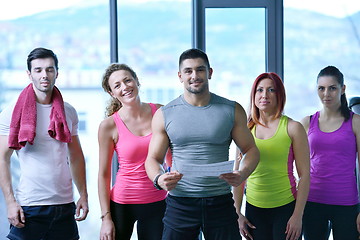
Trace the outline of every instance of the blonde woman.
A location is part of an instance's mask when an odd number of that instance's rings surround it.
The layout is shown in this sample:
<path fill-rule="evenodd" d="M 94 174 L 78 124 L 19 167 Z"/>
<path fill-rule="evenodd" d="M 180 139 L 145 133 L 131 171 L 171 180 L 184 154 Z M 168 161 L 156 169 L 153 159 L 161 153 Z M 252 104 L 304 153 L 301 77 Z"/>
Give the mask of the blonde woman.
<path fill-rule="evenodd" d="M 128 66 L 124 64 L 112 64 L 106 69 L 102 83 L 103 89 L 112 96 L 112 101 L 107 109 L 107 118 L 101 122 L 98 133 L 99 147 L 99 160 L 98 191 L 102 214 L 102 222 L 100 240 L 120 240 L 130 239 L 132 234 L 135 221 L 137 221 L 137 231 L 138 239 L 150 239 L 157 240 L 161 239 L 163 228 L 162 220 L 166 205 L 164 200 L 167 194 L 165 190 L 159 190 L 154 187 L 152 182 L 147 176 L 144 165 L 148 150 L 148 146 L 152 135 L 151 128 L 152 116 L 161 105 L 141 102 L 139 95 L 139 81 L 135 72 Z M 117 174 L 114 186 L 110 188 L 111 172 L 111 164 L 114 151 L 116 151 L 120 167 Z"/>

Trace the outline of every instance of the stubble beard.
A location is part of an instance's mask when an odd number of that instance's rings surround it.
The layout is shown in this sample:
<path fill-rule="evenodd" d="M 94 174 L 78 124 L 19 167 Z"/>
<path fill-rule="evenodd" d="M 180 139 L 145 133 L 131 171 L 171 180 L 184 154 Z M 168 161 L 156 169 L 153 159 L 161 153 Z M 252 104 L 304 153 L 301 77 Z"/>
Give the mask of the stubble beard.
<path fill-rule="evenodd" d="M 208 83 L 205 83 L 201 86 L 203 87 L 197 88 L 193 88 L 190 86 L 186 88 L 187 91 L 193 94 L 201 94 L 205 92 L 208 88 Z"/>

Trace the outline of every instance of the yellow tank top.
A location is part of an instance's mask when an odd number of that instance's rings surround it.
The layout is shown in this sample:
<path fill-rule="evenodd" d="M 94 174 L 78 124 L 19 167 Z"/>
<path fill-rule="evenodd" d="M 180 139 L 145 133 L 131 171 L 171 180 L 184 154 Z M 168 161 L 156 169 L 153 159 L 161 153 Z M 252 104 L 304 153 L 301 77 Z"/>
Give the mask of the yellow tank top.
<path fill-rule="evenodd" d="M 296 196 L 296 181 L 293 172 L 294 154 L 293 154 L 291 138 L 289 136 L 287 132 L 288 118 L 287 116 L 282 116 L 275 134 L 270 139 L 259 139 L 255 137 L 255 127 L 251 130 L 260 153 L 260 161 L 256 169 L 249 177 L 247 181 L 246 192 L 246 198 L 249 203 L 257 207 L 264 208 L 272 208 L 285 205 L 295 200 Z"/>

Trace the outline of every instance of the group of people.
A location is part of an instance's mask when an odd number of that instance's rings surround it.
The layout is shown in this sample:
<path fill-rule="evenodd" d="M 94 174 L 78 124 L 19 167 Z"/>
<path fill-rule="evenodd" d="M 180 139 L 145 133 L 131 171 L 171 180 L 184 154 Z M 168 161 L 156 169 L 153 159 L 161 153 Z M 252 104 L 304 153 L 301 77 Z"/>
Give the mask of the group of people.
<path fill-rule="evenodd" d="M 245 188 L 246 194 L 246 205 L 245 216 L 239 213 L 239 225 L 242 235 L 247 239 L 289 239 L 322 240 L 328 239 L 331 231 L 335 240 L 345 240 L 358 239 L 360 232 L 360 224 L 359 203 L 356 172 L 356 163 L 360 146 L 360 116 L 352 112 L 349 108 L 345 93 L 344 76 L 335 66 L 328 66 L 321 70 L 317 77 L 317 92 L 323 107 L 320 111 L 301 120 L 301 124 L 282 114 L 285 102 L 285 89 L 279 76 L 274 73 L 264 73 L 258 76 L 253 85 L 251 93 L 251 104 L 248 119 L 248 126 L 251 130 L 260 153 L 260 160 L 258 166 L 238 191 L 242 197 Z M 241 151 L 237 151 L 237 157 L 242 158 Z M 295 178 L 293 166 L 297 173 Z"/>
<path fill-rule="evenodd" d="M 248 114 L 240 104 L 210 92 L 209 84 L 213 71 L 206 53 L 197 49 L 189 49 L 180 54 L 178 77 L 184 88 L 183 94 L 164 106 L 159 104 L 141 102 L 139 94 L 140 82 L 134 70 L 126 64 L 113 63 L 105 71 L 102 81 L 102 88 L 112 97 L 105 113 L 107 117 L 100 123 L 98 131 L 99 155 L 98 192 L 101 211 L 100 240 L 130 239 L 136 221 L 138 239 L 169 240 L 199 239 L 200 233 L 208 240 L 236 240 L 241 238 L 259 240 L 297 240 L 303 237 L 307 240 L 327 240 L 332 229 L 334 240 L 359 239 L 360 227 L 359 200 L 355 170 L 360 146 L 360 116 L 351 111 L 347 103 L 343 74 L 335 66 L 329 66 L 321 70 L 317 78 L 317 92 L 324 108 L 298 122 L 283 114 L 286 98 L 285 89 L 281 79 L 276 73 L 262 73 L 254 81 L 250 96 L 250 106 Z M 0 113 L 0 183 L 7 205 L 10 231 L 7 237 L 12 240 L 71 240 L 79 239 L 76 221 L 84 220 L 88 213 L 85 163 L 77 131 L 78 120 L 76 110 L 63 100 L 60 92 L 55 85 L 58 74 L 58 59 L 50 49 L 36 48 L 27 56 L 28 74 L 31 83 L 21 93 L 16 103 L 10 105 Z M 218 176 L 187 174 L 180 170 L 190 166 L 203 167 L 227 162 L 229 158 L 229 148 L 233 141 L 237 147 L 234 170 Z M 21 170 L 20 182 L 14 195 L 10 169 L 10 158 L 15 149 L 18 156 Z M 112 160 L 115 152 L 119 165 L 113 187 L 111 181 Z M 72 179 L 81 196 L 75 205 L 72 194 Z M 246 200 L 245 213 L 240 212 L 244 196 Z"/>

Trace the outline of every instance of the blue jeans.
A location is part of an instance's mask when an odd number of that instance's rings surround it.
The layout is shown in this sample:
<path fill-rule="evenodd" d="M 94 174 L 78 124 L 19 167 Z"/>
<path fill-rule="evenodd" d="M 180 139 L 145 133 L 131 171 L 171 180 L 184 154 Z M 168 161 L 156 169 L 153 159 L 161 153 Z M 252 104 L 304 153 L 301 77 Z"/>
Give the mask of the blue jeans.
<path fill-rule="evenodd" d="M 75 240 L 79 239 L 78 230 L 76 222 L 74 217 L 76 208 L 74 203 L 67 204 L 44 206 L 22 206 L 25 216 L 25 227 L 21 228 L 17 228 L 11 225 L 10 228 L 10 232 L 7 237 L 12 240 Z"/>
<path fill-rule="evenodd" d="M 303 221 L 304 237 L 305 240 L 327 240 L 331 229 L 333 230 L 333 240 L 351 240 L 358 239 L 359 235 L 357 230 L 356 221 L 359 210 L 358 205 L 349 206 L 331 205 L 312 202 L 308 201 L 305 208 L 304 213 Z"/>
<path fill-rule="evenodd" d="M 238 223 L 238 216 L 235 209 L 232 194 L 228 194 L 219 196 L 202 198 L 198 198 L 176 197 L 168 195 L 166 200 L 167 206 L 164 219 L 164 225 L 163 240 L 197 240 L 201 229 L 206 240 L 237 240 L 241 239 Z"/>

